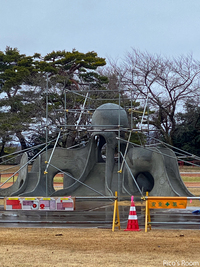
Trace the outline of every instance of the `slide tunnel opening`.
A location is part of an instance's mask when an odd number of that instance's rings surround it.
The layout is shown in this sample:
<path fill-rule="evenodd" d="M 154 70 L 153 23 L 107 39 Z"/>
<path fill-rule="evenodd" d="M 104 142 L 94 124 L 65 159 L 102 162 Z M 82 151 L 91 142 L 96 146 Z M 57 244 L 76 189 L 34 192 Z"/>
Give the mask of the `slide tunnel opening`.
<path fill-rule="evenodd" d="M 139 187 L 143 193 L 148 192 L 149 192 L 153 189 L 154 185 L 154 179 L 152 175 L 148 172 L 139 172 L 136 176 L 136 182 L 137 182 Z"/>

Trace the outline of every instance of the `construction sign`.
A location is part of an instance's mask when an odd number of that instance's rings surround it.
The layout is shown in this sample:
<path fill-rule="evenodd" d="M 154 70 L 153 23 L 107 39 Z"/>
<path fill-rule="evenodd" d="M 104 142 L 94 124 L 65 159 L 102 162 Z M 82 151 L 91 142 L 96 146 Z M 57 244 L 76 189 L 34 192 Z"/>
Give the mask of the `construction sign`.
<path fill-rule="evenodd" d="M 13 198 L 7 198 L 6 201 L 6 205 L 4 205 L 4 208 L 7 210 L 11 210 L 22 209 L 22 202 L 20 198 L 16 197 L 11 197 Z"/>
<path fill-rule="evenodd" d="M 185 209 L 187 205 L 187 198 L 172 198 L 174 199 L 169 198 L 165 198 L 165 199 L 160 198 L 158 199 L 148 199 L 148 208 L 151 209 Z"/>
<path fill-rule="evenodd" d="M 75 208 L 75 198 L 67 197 L 60 197 L 56 198 L 50 197 L 8 197 L 4 199 L 4 209 L 7 210 L 31 210 L 60 211 L 73 211 Z"/>
<path fill-rule="evenodd" d="M 150 214 L 150 209 L 185 209 L 187 205 L 187 197 L 163 197 L 159 196 L 159 197 L 150 196 L 149 198 L 148 194 L 145 199 L 146 201 L 145 221 L 145 232 L 147 232 L 148 228 L 151 230 L 151 223 L 152 225 Z M 153 223 L 155 223 L 154 221 Z"/>

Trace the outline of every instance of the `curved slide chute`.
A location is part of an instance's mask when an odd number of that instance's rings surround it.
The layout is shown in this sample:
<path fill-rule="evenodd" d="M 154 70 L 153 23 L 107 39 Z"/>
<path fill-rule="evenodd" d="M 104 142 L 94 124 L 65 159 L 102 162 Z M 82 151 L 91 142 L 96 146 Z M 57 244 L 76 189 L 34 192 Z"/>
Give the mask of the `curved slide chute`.
<path fill-rule="evenodd" d="M 51 157 L 52 149 L 42 153 L 35 161 L 30 172 L 24 171 L 23 169 L 23 174 L 19 173 L 18 179 L 11 187 L 4 189 L 0 189 L 0 196 L 43 196 L 47 195 L 49 196 L 54 195 L 58 196 L 70 194 L 76 190 L 85 180 L 97 161 L 97 148 L 94 136 L 86 145 L 80 148 L 72 149 L 60 148 L 56 148 L 51 159 L 51 163 L 48 168 L 47 172 L 45 175 L 46 161 Z M 53 180 L 55 175 L 61 171 L 71 174 L 70 176 L 75 178 L 68 187 L 61 190 L 55 191 L 53 184 Z M 24 155 L 23 165 L 28 159 L 26 154 L 26 156 L 26 161 Z M 21 185 L 19 186 L 22 180 Z"/>
<path fill-rule="evenodd" d="M 169 181 L 174 191 L 175 192 L 176 192 L 178 196 L 193 196 L 193 194 L 188 190 L 183 181 L 180 175 L 178 164 L 175 153 L 170 149 L 165 147 L 158 147 L 159 151 L 163 154 L 162 155 L 164 161 L 165 167 Z"/>
<path fill-rule="evenodd" d="M 177 161 L 176 157 L 174 153 L 171 149 L 165 147 L 159 146 L 161 147 L 156 146 L 154 147 L 134 147 L 130 148 L 127 154 L 126 161 L 129 167 L 125 166 L 125 170 L 123 182 L 123 187 L 125 191 L 131 194 L 136 195 L 141 195 L 137 187 L 139 186 L 144 195 L 148 191 L 150 196 L 193 196 L 191 192 L 187 189 L 182 180 L 180 175 Z"/>

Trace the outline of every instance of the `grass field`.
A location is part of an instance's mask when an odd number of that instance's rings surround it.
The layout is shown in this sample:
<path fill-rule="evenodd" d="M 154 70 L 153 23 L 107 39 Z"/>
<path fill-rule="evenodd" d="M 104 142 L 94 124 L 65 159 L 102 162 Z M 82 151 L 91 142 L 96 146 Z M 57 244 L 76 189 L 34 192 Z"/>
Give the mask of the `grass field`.
<path fill-rule="evenodd" d="M 118 230 L 113 232 L 109 229 L 98 229 L 92 228 L 88 229 L 74 228 L 53 228 L 49 229 L 41 227 L 42 228 L 0 228 L 0 241 L 1 245 L 0 256 L 0 267 L 7 267 L 13 266 L 18 267 L 81 267 L 103 267 L 101 266 L 110 267 L 149 267 L 172 266 L 200 266 L 200 231 L 196 230 L 152 230 L 146 234 L 143 230 L 139 232 Z"/>
<path fill-rule="evenodd" d="M 200 167 L 196 166 L 180 166 L 179 168 L 180 172 L 200 172 Z"/>
<path fill-rule="evenodd" d="M 182 180 L 185 182 L 200 182 L 200 173 L 199 176 L 196 177 L 192 176 L 182 176 Z"/>

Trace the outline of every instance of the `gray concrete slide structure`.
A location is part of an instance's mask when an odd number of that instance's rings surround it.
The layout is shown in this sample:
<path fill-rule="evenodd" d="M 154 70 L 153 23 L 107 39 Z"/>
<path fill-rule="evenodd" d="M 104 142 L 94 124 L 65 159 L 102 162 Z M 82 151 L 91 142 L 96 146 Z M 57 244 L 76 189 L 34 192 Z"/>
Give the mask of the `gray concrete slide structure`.
<path fill-rule="evenodd" d="M 126 165 L 124 173 L 124 179 L 123 186 L 124 190 L 134 195 L 138 195 L 139 192 L 132 177 L 134 177 L 143 193 L 145 194 L 145 191 L 149 191 L 149 196 L 192 196 L 183 183 L 179 173 L 177 161 L 174 153 L 171 149 L 167 148 L 157 147 L 146 148 L 138 147 L 133 147 L 129 149 L 126 159 L 129 169 Z M 129 168 L 131 170 L 132 176 L 130 173 Z"/>
<path fill-rule="evenodd" d="M 171 184 L 174 191 L 180 196 L 193 196 L 189 190 L 187 188 L 183 182 L 182 178 L 181 178 L 178 166 L 178 163 L 176 159 L 175 159 L 176 157 L 174 153 L 171 149 L 164 147 L 158 147 L 159 150 L 162 154 L 163 159 L 164 157 L 164 162 L 168 178 Z"/>
<path fill-rule="evenodd" d="M 68 195 L 75 191 L 81 184 L 75 180 L 71 181 L 71 185 L 69 187 L 62 190 L 55 191 L 53 186 L 53 182 L 54 176 L 62 170 L 64 172 L 84 183 L 85 179 L 87 178 L 88 174 L 95 164 L 97 159 L 97 155 L 95 143 L 95 139 L 93 137 L 86 146 L 81 148 L 74 149 L 56 148 L 53 154 L 51 161 L 52 165 L 50 164 L 46 174 L 44 174 L 45 169 L 46 165 L 45 161 L 49 159 L 52 151 L 51 149 L 46 152 L 43 152 L 40 157 L 39 156 L 33 165 L 30 173 L 34 173 L 32 174 L 35 175 L 35 183 L 32 179 L 32 183 L 30 183 L 29 187 L 24 189 L 23 192 L 18 191 L 11 195 L 28 196 L 57 196 Z"/>

